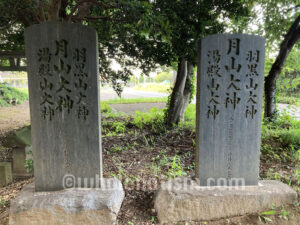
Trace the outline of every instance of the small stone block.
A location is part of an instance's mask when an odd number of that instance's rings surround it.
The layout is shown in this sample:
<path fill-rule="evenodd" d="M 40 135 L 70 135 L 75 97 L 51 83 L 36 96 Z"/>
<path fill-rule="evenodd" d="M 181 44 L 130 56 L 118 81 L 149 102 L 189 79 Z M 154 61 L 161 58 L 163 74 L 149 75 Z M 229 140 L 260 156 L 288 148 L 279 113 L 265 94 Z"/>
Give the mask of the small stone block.
<path fill-rule="evenodd" d="M 31 174 L 28 173 L 25 167 L 26 157 L 26 147 L 19 147 L 17 148 L 13 148 L 13 174 L 14 178 L 18 178 L 27 177 L 31 175 Z"/>
<path fill-rule="evenodd" d="M 80 225 L 84 224 L 95 225 L 106 225 L 115 224 L 118 213 L 125 195 L 120 181 L 116 179 L 103 179 L 110 182 L 103 182 L 111 185 L 104 188 L 79 188 L 65 189 L 60 191 L 46 192 L 35 192 L 34 182 L 28 185 L 20 192 L 17 198 L 11 201 L 10 216 L 9 225 L 56 225 L 60 224 L 67 225 Z"/>
<path fill-rule="evenodd" d="M 259 181 L 258 186 L 238 186 L 234 187 L 226 186 L 219 186 L 207 187 L 199 186 L 195 181 L 188 178 L 178 178 L 162 184 L 162 185 L 157 192 L 155 199 L 155 208 L 157 212 L 159 220 L 161 224 L 168 223 L 174 223 L 182 221 L 198 221 L 211 220 L 261 212 L 269 209 L 273 205 L 278 206 L 295 202 L 297 198 L 297 193 L 287 185 L 277 181 L 267 180 Z"/>
<path fill-rule="evenodd" d="M 0 165 L 0 187 L 6 186 L 8 184 L 12 182 L 12 170 L 11 163 L 9 162 L 1 162 Z"/>

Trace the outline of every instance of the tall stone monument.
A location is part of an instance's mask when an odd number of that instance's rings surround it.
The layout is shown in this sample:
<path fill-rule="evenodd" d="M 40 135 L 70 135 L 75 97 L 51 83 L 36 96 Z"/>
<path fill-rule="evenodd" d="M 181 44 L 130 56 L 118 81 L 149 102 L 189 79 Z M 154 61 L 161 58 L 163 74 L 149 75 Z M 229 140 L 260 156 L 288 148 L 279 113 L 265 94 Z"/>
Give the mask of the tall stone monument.
<path fill-rule="evenodd" d="M 259 173 L 259 160 L 261 136 L 262 100 L 263 95 L 264 75 L 265 42 L 262 37 L 242 34 L 230 35 L 213 35 L 205 37 L 201 42 L 201 49 L 198 79 L 197 114 L 196 112 L 197 121 L 196 128 L 197 134 L 196 161 L 196 174 L 200 181 L 200 186 L 231 185 L 257 185 Z"/>
<path fill-rule="evenodd" d="M 261 128 L 263 86 L 264 76 L 264 46 L 265 42 L 262 37 L 242 34 L 217 34 L 203 38 L 199 47 L 197 81 L 196 130 L 196 179 L 186 178 L 177 178 L 162 184 L 156 195 L 155 206 L 160 223 L 175 223 L 181 221 L 196 221 L 211 220 L 260 212 L 268 209 L 273 205 L 278 206 L 287 203 L 293 203 L 297 198 L 296 192 L 288 186 L 278 181 L 258 181 Z"/>
<path fill-rule="evenodd" d="M 101 149 L 99 93 L 97 33 L 94 29 L 84 26 L 66 23 L 49 23 L 29 27 L 25 33 L 26 52 L 28 67 L 28 73 L 33 153 L 34 157 L 35 187 L 36 191 L 50 191 L 63 189 L 63 177 L 67 174 L 71 174 L 76 177 L 89 178 L 101 173 Z"/>
<path fill-rule="evenodd" d="M 22 190 L 17 198 L 11 202 L 10 225 L 21 225 L 88 224 L 115 224 L 117 215 L 124 197 L 121 181 L 114 179 L 102 179 L 102 167 L 100 121 L 100 108 L 98 70 L 98 44 L 96 31 L 89 27 L 77 24 L 48 22 L 43 24 L 33 25 L 25 30 L 25 40 L 29 85 L 32 145 L 34 160 L 34 166 L 35 184 L 30 184 Z"/>

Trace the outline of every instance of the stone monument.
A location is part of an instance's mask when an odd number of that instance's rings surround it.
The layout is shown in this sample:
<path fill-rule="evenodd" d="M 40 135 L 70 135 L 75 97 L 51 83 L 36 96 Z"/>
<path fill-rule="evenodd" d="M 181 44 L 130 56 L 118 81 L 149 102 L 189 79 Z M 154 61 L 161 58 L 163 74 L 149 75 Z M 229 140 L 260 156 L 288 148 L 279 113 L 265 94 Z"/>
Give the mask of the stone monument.
<path fill-rule="evenodd" d="M 259 157 L 261 138 L 262 99 L 263 95 L 264 74 L 265 42 L 263 38 L 258 36 L 244 35 L 212 35 L 203 39 L 201 43 L 200 70 L 197 105 L 197 122 L 196 127 L 197 133 L 196 162 L 197 160 L 196 176 L 199 178 L 201 186 L 228 185 L 257 185 L 259 173 Z"/>
<path fill-rule="evenodd" d="M 89 27 L 77 24 L 48 22 L 28 27 L 25 32 L 25 40 L 28 74 L 31 123 L 32 148 L 34 159 L 34 165 L 35 185 L 27 186 L 11 204 L 10 224 L 82 224 L 82 220 L 87 224 L 114 224 L 124 196 L 121 183 L 117 180 L 110 180 L 106 183 L 102 176 L 101 135 L 100 130 L 100 111 L 98 65 L 98 44 L 96 31 Z M 73 188 L 65 190 L 63 188 Z"/>
<path fill-rule="evenodd" d="M 161 223 L 184 221 L 194 221 L 209 220 L 258 212 L 267 209 L 273 204 L 277 205 L 294 202 L 298 195 L 288 186 L 277 181 L 258 181 L 259 173 L 259 162 L 261 134 L 262 100 L 263 94 L 264 72 L 265 42 L 263 38 L 258 36 L 242 34 L 219 34 L 208 36 L 202 39 L 198 51 L 197 94 L 196 115 L 196 180 L 185 178 L 176 179 L 163 184 L 156 194 L 155 207 L 158 213 L 158 217 Z"/>
<path fill-rule="evenodd" d="M 89 178 L 101 173 L 101 137 L 99 128 L 100 118 L 98 67 L 98 59 L 97 36 L 95 30 L 87 27 L 70 24 L 50 24 L 32 26 L 26 30 L 26 53 L 28 65 L 28 75 L 31 121 L 32 143 L 35 172 L 35 191 L 50 191 L 63 189 L 62 182 L 64 175 L 71 174 L 77 177 Z"/>

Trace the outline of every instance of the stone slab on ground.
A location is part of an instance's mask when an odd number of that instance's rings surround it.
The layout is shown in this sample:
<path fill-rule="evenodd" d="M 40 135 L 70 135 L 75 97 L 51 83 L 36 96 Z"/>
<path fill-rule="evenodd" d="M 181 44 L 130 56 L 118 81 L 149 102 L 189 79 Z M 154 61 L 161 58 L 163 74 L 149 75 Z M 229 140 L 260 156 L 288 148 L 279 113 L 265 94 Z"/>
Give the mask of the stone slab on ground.
<path fill-rule="evenodd" d="M 162 184 L 155 197 L 155 208 L 157 212 L 159 220 L 161 224 L 168 223 L 174 223 L 184 221 L 202 221 L 213 220 L 248 214 L 251 214 L 268 210 L 273 205 L 278 206 L 295 202 L 297 198 L 296 192 L 288 186 L 278 181 L 266 180 L 260 181 L 258 186 L 215 187 L 206 187 L 200 186 L 193 180 L 189 178 L 178 178 Z"/>
<path fill-rule="evenodd" d="M 127 104 L 111 104 L 110 105 L 113 109 L 114 110 L 118 112 L 123 112 L 130 115 L 135 115 L 135 112 L 138 111 L 144 112 L 148 112 L 153 108 L 157 108 L 160 110 L 166 107 L 166 103 L 133 103 Z"/>
<path fill-rule="evenodd" d="M 125 195 L 120 181 L 116 179 L 105 179 L 104 183 L 109 184 L 104 188 L 75 188 L 52 192 L 35 192 L 34 183 L 27 185 L 19 194 L 16 199 L 11 201 L 10 216 L 9 225 L 56 225 L 60 224 L 67 225 L 80 225 L 84 224 L 95 225 L 106 225 L 115 224 L 118 213 Z"/>

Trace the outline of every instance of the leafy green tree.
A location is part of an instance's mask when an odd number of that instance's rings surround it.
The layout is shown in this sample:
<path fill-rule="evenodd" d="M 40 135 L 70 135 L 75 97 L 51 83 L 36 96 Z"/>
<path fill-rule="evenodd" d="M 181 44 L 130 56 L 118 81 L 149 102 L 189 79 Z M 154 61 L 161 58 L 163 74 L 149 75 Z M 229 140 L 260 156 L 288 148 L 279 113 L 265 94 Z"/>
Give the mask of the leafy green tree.
<path fill-rule="evenodd" d="M 299 13 L 292 24 L 291 24 L 282 41 L 279 48 L 279 52 L 274 63 L 273 64 L 265 80 L 265 86 L 264 90 L 265 96 L 265 117 L 272 120 L 276 114 L 276 82 L 285 64 L 286 59 L 294 46 L 300 38 L 300 15 Z"/>
<path fill-rule="evenodd" d="M 278 79 L 277 88 L 278 92 L 282 95 L 289 96 L 293 96 L 300 95 L 300 62 L 299 57 L 300 59 L 300 53 L 299 42 L 298 46 L 294 47 L 292 51 L 290 53 L 287 59 L 284 67 Z"/>
<path fill-rule="evenodd" d="M 170 125 L 178 123 L 183 117 L 185 110 L 191 98 L 191 93 L 194 88 L 193 79 L 197 55 L 197 45 L 199 40 L 206 35 L 225 32 L 226 20 L 236 20 L 240 17 L 248 15 L 249 9 L 253 5 L 246 1 L 235 0 L 231 1 L 215 0 L 201 0 L 197 1 L 189 0 L 156 0 L 154 6 L 154 13 L 159 14 L 161 26 L 155 34 L 149 33 L 155 38 L 161 38 L 170 45 L 171 49 L 170 55 L 174 55 L 177 65 L 177 75 L 173 90 L 168 104 L 168 108 L 166 116 L 166 123 Z"/>
<path fill-rule="evenodd" d="M 171 96 L 166 120 L 168 124 L 178 123 L 184 112 L 190 98 L 193 85 L 194 66 L 196 65 L 196 47 L 199 39 L 209 34 L 223 32 L 226 24 L 224 21 L 230 19 L 236 20 L 241 16 L 247 15 L 248 9 L 251 5 L 246 0 L 234 0 L 230 1 L 216 0 L 176 0 L 158 0 L 154 1 L 138 0 L 133 1 L 127 0 L 82 0 L 78 1 L 72 0 L 53 0 L 49 1 L 37 0 L 14 0 L 7 2 L 0 0 L 1 11 L 6 11 L 1 16 L 1 20 L 9 22 L 11 30 L 18 30 L 21 35 L 25 26 L 46 21 L 66 21 L 87 24 L 97 28 L 99 40 L 100 73 L 103 79 L 112 82 L 115 90 L 120 94 L 122 89 L 120 84 L 127 81 L 132 74 L 130 68 L 140 67 L 145 75 L 158 64 L 163 65 L 170 65 L 175 62 L 178 68 L 177 77 Z M 122 71 L 114 71 L 110 68 L 111 59 L 115 59 L 122 67 Z M 15 9 L 14 13 L 10 16 L 8 9 Z M 0 33 L 4 33 L 5 29 L 0 29 Z M 20 46 L 25 45 L 20 41 Z"/>
<path fill-rule="evenodd" d="M 258 0 L 256 6 L 256 10 L 262 18 L 259 18 L 258 23 L 258 31 L 265 36 L 266 40 L 267 58 L 276 51 L 278 52 L 277 56 L 268 73 L 265 79 L 264 93 L 265 97 L 265 118 L 272 120 L 276 114 L 276 82 L 285 64 L 285 62 L 289 54 L 300 37 L 300 13 L 299 15 L 300 4 L 299 0 L 275 0 L 271 1 L 267 0 Z"/>
<path fill-rule="evenodd" d="M 132 69 L 138 67 L 142 70 L 143 74 L 147 74 L 155 67 L 157 62 L 164 64 L 170 64 L 170 57 L 167 53 L 169 52 L 167 43 L 148 38 L 147 35 L 148 24 L 151 24 L 153 20 L 159 18 L 151 16 L 152 10 L 152 5 L 146 0 L 86 0 L 52 0 L 48 1 L 42 0 L 12 0 L 10 1 L 0 0 L 0 45 L 2 50 L 24 50 L 24 28 L 33 24 L 40 23 L 47 21 L 61 21 L 79 23 L 94 26 L 98 32 L 99 48 L 99 70 L 100 75 L 104 81 L 111 82 L 116 92 L 120 95 L 122 91 L 123 84 L 127 82 L 132 74 Z M 115 71 L 111 69 L 112 58 L 121 65 L 122 69 Z"/>

